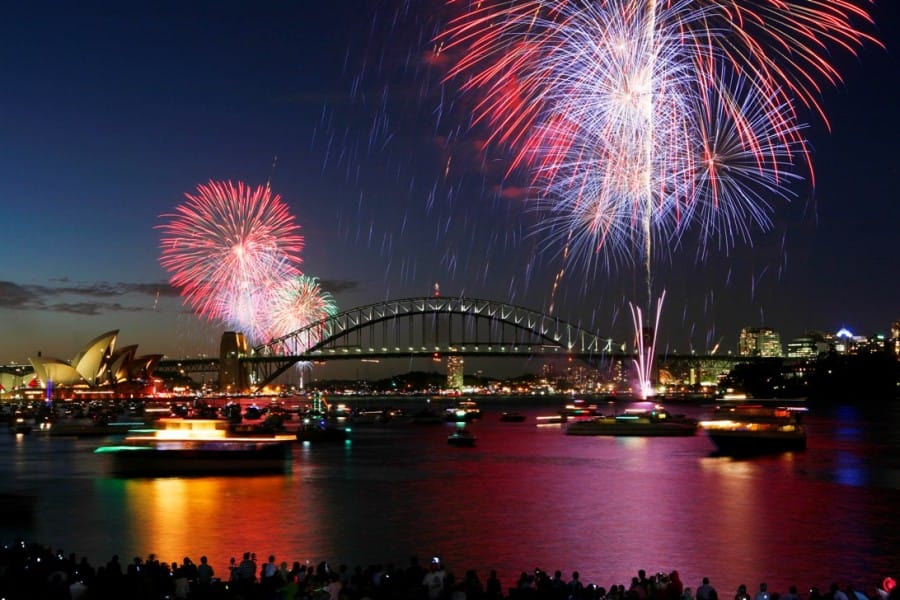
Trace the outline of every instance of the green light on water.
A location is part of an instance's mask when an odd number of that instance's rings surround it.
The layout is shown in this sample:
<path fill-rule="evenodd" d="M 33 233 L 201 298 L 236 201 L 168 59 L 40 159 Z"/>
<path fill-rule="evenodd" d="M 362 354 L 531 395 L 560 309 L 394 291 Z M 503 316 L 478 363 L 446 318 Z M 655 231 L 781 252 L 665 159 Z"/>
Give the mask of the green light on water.
<path fill-rule="evenodd" d="M 152 448 L 120 445 L 121 446 L 105 446 L 99 447 L 95 449 L 94 453 L 112 453 L 132 451 L 145 451 L 152 450 Z"/>

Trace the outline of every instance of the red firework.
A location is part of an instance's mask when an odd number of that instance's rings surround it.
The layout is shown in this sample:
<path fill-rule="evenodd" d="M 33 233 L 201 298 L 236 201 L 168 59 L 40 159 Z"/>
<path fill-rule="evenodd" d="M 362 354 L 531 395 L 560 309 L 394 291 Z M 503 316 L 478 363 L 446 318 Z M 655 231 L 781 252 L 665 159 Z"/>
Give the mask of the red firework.
<path fill-rule="evenodd" d="M 276 286 L 291 277 L 299 275 L 300 255 L 305 243 L 287 205 L 266 186 L 251 187 L 241 183 L 211 181 L 206 185 L 198 185 L 196 195 L 186 194 L 186 201 L 177 207 L 174 214 L 161 215 L 169 221 L 157 227 L 162 231 L 160 264 L 169 272 L 171 284 L 180 289 L 185 302 L 197 313 L 211 320 L 219 320 L 242 328 L 251 339 L 263 335 L 266 327 L 265 311 L 270 302 L 268 296 Z"/>

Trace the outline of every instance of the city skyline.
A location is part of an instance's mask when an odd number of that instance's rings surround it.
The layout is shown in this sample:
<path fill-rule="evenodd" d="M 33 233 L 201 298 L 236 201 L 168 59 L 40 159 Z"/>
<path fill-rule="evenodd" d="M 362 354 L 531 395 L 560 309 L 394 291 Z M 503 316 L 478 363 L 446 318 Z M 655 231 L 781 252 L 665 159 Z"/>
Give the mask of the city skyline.
<path fill-rule="evenodd" d="M 159 216 L 170 212 L 195 186 L 214 180 L 267 184 L 289 204 L 305 239 L 302 272 L 319 279 L 341 310 L 391 299 L 430 295 L 438 283 L 441 295 L 496 299 L 543 312 L 627 342 L 631 333 L 628 302 L 641 296 L 639 267 L 587 274 L 570 268 L 557 280 L 564 263 L 530 234 L 536 216 L 524 194 L 528 175 L 507 172 L 509 156 L 483 153 L 478 136 L 466 131 L 465 106 L 450 81 L 442 86 L 443 68 L 430 46 L 446 10 L 420 11 L 407 2 L 380 2 L 365 11 L 349 1 L 326 7 L 191 5 L 77 7 L 61 4 L 56 12 L 23 4 L 10 7 L 3 28 L 8 89 L 0 96 L 5 120 L 0 178 L 4 198 L 6 262 L 0 276 L 0 363 L 22 361 L 38 353 L 65 358 L 98 333 L 118 328 L 123 342 L 140 344 L 142 351 L 178 356 L 215 353 L 224 327 L 188 313 L 159 263 Z M 893 272 L 898 211 L 893 185 L 898 165 L 900 8 L 881 1 L 873 7 L 876 34 L 887 48 L 863 47 L 859 59 L 841 58 L 844 83 L 821 95 L 833 131 L 814 123 L 809 130 L 817 179 L 814 193 L 801 184 L 794 202 L 774 206 L 775 228 L 725 253 L 712 248 L 702 258 L 687 242 L 657 263 L 657 280 L 666 290 L 659 349 L 706 351 L 717 345 L 736 350 L 741 327 L 770 326 L 788 340 L 810 330 L 849 329 L 859 335 L 887 334 L 899 314 L 900 282 Z"/>

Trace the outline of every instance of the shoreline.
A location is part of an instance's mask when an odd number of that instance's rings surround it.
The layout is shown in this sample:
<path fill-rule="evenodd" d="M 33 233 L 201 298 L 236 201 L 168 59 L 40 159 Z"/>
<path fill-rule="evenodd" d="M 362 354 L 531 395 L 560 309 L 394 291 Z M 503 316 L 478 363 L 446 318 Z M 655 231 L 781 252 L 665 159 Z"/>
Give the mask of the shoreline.
<path fill-rule="evenodd" d="M 600 583 L 581 579 L 577 570 L 571 572 L 524 568 L 516 581 L 501 581 L 493 569 L 464 566 L 454 570 L 433 557 L 425 566 L 413 553 L 404 564 L 391 561 L 366 565 L 329 564 L 325 559 L 317 563 L 283 560 L 274 556 L 243 552 L 231 558 L 228 566 L 207 563 L 207 557 L 184 557 L 177 562 L 160 561 L 154 554 L 127 559 L 115 554 L 105 563 L 16 537 L 11 543 L 4 540 L 0 554 L 0 594 L 6 600 L 42 598 L 100 599 L 126 597 L 149 593 L 158 598 L 268 598 L 281 597 L 266 594 L 289 582 L 300 581 L 298 597 L 328 599 L 326 595 L 319 596 L 332 581 L 339 581 L 337 600 L 384 600 L 400 598 L 421 600 L 701 600 L 693 594 L 703 584 L 710 583 L 715 595 L 702 600 L 726 599 L 732 594 L 705 577 L 699 582 L 682 581 L 678 570 L 649 572 L 636 568 L 631 581 L 610 583 L 608 588 Z M 876 582 L 853 582 L 840 578 L 803 588 L 793 585 L 787 590 L 768 588 L 763 580 L 743 582 L 737 587 L 737 600 L 742 587 L 748 592 L 747 600 L 862 600 L 856 592 L 863 593 L 868 600 L 900 600 L 900 590 L 889 573 Z M 429 573 L 438 573 L 444 586 L 438 596 L 429 596 L 425 584 Z M 254 577 L 251 581 L 237 578 L 248 558 L 253 565 Z M 266 556 L 277 567 L 275 579 L 264 579 Z M 202 577 L 197 572 L 199 564 L 210 567 Z"/>

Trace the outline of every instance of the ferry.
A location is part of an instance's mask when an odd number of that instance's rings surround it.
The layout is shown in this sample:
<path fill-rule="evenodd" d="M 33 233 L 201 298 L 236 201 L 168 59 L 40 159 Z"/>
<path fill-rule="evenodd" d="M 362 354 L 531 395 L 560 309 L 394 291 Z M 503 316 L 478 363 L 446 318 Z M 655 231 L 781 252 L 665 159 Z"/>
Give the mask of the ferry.
<path fill-rule="evenodd" d="M 562 425 L 573 420 L 580 420 L 591 417 L 602 416 L 600 408 L 595 404 L 590 404 L 582 399 L 574 399 L 572 402 L 568 403 L 554 415 L 540 416 L 536 417 L 537 426 L 547 426 Z"/>
<path fill-rule="evenodd" d="M 456 406 L 448 407 L 445 411 L 445 420 L 449 422 L 469 422 L 481 418 L 482 414 L 481 410 L 476 402 L 468 399 L 457 402 Z"/>
<path fill-rule="evenodd" d="M 694 436 L 698 427 L 698 421 L 681 415 L 674 415 L 659 405 L 654 405 L 649 407 L 639 406 L 626 409 L 622 414 L 614 415 L 604 415 L 580 419 L 567 424 L 565 431 L 566 435 L 599 436 L 630 436 L 655 437 Z"/>
<path fill-rule="evenodd" d="M 807 431 L 802 422 L 802 416 L 806 411 L 805 407 L 791 406 L 777 406 L 754 403 L 718 406 L 710 420 L 701 421 L 700 425 L 720 453 L 726 455 L 745 455 L 775 453 L 805 450 L 807 441 Z"/>
<path fill-rule="evenodd" d="M 112 474 L 123 477 L 248 474 L 282 472 L 287 468 L 291 454 L 291 444 L 298 438 L 291 434 L 255 435 L 242 436 L 229 433 L 226 421 L 198 419 L 165 418 L 158 421 L 158 428 L 147 430 L 133 430 L 116 445 L 100 446 L 94 453 L 109 455 Z"/>

